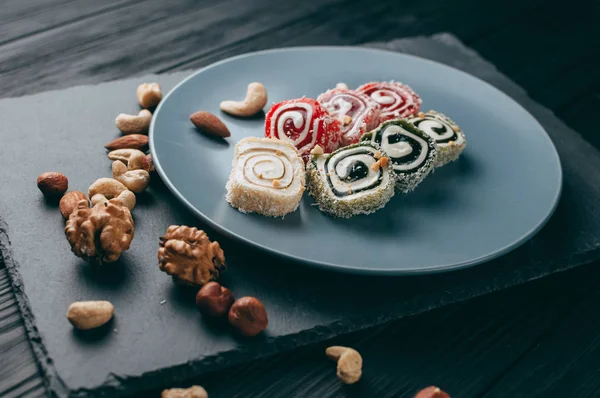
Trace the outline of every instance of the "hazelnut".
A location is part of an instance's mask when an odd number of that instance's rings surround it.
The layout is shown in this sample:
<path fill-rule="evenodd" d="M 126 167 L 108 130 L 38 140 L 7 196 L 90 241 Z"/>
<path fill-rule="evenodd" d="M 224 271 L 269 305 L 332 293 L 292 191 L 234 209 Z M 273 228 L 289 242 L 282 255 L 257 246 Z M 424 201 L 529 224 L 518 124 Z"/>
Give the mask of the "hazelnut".
<path fill-rule="evenodd" d="M 68 219 L 71 214 L 76 207 L 79 201 L 87 199 L 85 194 L 80 191 L 73 191 L 65 194 L 60 200 L 59 205 L 59 209 L 64 219 Z"/>
<path fill-rule="evenodd" d="M 225 316 L 228 312 L 235 300 L 233 295 L 230 290 L 222 286 L 216 282 L 209 282 L 202 287 L 198 292 L 196 296 L 196 305 L 202 314 L 204 315 L 216 317 Z"/>
<path fill-rule="evenodd" d="M 425 388 L 421 390 L 416 394 L 414 398 L 450 398 L 450 395 L 445 392 L 439 388 L 434 386 L 430 386 Z"/>
<path fill-rule="evenodd" d="M 46 172 L 39 175 L 37 179 L 37 185 L 40 190 L 44 196 L 51 197 L 58 197 L 62 195 L 67 191 L 68 187 L 68 181 L 67 177 L 63 174 L 58 172 Z"/>
<path fill-rule="evenodd" d="M 268 325 L 267 313 L 262 303 L 257 298 L 251 297 L 242 297 L 233 303 L 229 311 L 228 319 L 230 324 L 235 328 L 243 335 L 251 337 L 261 333 Z"/>

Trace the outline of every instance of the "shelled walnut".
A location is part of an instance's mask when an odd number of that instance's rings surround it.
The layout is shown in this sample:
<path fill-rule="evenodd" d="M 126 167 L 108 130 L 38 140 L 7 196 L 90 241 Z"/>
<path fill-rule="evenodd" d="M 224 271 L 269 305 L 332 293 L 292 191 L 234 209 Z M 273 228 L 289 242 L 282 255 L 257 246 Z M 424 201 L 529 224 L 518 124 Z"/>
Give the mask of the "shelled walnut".
<path fill-rule="evenodd" d="M 168 228 L 165 236 L 161 237 L 158 255 L 159 266 L 161 270 L 172 276 L 175 282 L 192 286 L 202 286 L 208 282 L 217 280 L 220 272 L 226 269 L 224 253 L 218 242 L 211 242 L 205 232 L 194 227 L 172 225 Z"/>
<path fill-rule="evenodd" d="M 116 261 L 120 257 L 122 252 L 128 249 L 134 235 L 134 223 L 129 209 L 121 204 L 120 199 L 112 199 L 90 208 L 87 200 L 80 200 L 71 214 L 66 224 L 65 233 L 75 255 L 93 263 L 108 263 Z"/>

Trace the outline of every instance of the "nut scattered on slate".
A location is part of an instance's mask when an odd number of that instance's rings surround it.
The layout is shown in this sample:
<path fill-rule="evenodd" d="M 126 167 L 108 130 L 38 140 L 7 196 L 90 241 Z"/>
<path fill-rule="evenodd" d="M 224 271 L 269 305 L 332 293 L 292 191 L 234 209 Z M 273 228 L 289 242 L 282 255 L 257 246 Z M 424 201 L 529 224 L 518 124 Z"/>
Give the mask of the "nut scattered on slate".
<path fill-rule="evenodd" d="M 139 103 L 141 107 L 146 108 L 151 108 L 156 106 L 160 102 L 162 98 L 162 94 L 161 89 L 158 83 L 143 83 L 138 86 L 136 92 L 137 98 Z"/>
<path fill-rule="evenodd" d="M 242 335 L 251 337 L 260 334 L 268 325 L 268 320 L 266 311 L 262 303 L 256 297 L 242 297 L 233 303 L 229 311 L 228 318 L 231 325 L 239 331 Z"/>
<path fill-rule="evenodd" d="M 67 317 L 70 323 L 76 328 L 82 330 L 86 330 L 99 327 L 107 323 L 113 316 L 114 312 L 114 305 L 108 301 L 81 301 L 72 303 L 68 308 Z"/>
<path fill-rule="evenodd" d="M 197 111 L 190 116 L 190 120 L 194 125 L 196 127 L 206 133 L 214 136 L 223 138 L 228 137 L 231 135 L 227 127 L 219 118 L 212 114 L 208 112 L 202 111 Z"/>
<path fill-rule="evenodd" d="M 160 238 L 158 254 L 159 268 L 163 271 L 172 276 L 176 283 L 191 286 L 202 286 L 211 281 L 216 281 L 219 277 L 220 273 L 226 269 L 224 252 L 217 241 L 211 242 L 206 233 L 194 227 L 173 225 L 168 227 L 165 235 Z"/>
<path fill-rule="evenodd" d="M 67 221 L 65 228 L 65 234 L 74 254 L 92 263 L 110 263 L 116 261 L 121 256 L 122 252 L 129 248 L 134 235 L 134 223 L 129 209 L 116 197 L 108 201 L 90 208 L 86 199 L 79 202 Z"/>
<path fill-rule="evenodd" d="M 340 380 L 341 381 L 346 384 L 353 384 L 360 380 L 362 373 L 362 357 L 357 351 L 349 347 L 337 346 L 331 346 L 326 349 L 326 355 L 331 359 L 337 361 L 337 375 Z"/>
<path fill-rule="evenodd" d="M 68 219 L 71 214 L 76 207 L 78 202 L 82 200 L 87 200 L 86 196 L 83 192 L 79 191 L 72 191 L 66 193 L 60 200 L 59 205 L 59 209 L 64 219 Z"/>
<path fill-rule="evenodd" d="M 208 398 L 208 394 L 204 388 L 200 386 L 195 385 L 191 387 L 186 389 L 177 388 L 165 390 L 162 393 L 161 398 Z"/>
<path fill-rule="evenodd" d="M 67 177 L 63 174 L 58 172 L 46 172 L 39 175 L 37 179 L 37 185 L 40 190 L 44 196 L 55 198 L 55 197 L 59 197 L 67 191 L 68 187 L 68 181 Z"/>
<path fill-rule="evenodd" d="M 196 296 L 196 304 L 202 315 L 216 317 L 226 316 L 235 300 L 233 295 L 230 290 L 222 286 L 217 282 L 209 282 L 202 287 L 198 292 Z"/>
<path fill-rule="evenodd" d="M 450 395 L 439 388 L 434 386 L 430 386 L 421 390 L 416 394 L 414 398 L 450 398 Z"/>
<path fill-rule="evenodd" d="M 105 145 L 105 148 L 111 151 L 119 149 L 123 149 L 127 148 L 134 149 L 145 150 L 148 145 L 148 136 L 140 134 L 130 134 L 115 139 Z"/>
<path fill-rule="evenodd" d="M 151 122 L 152 117 L 152 113 L 146 109 L 142 109 L 137 115 L 133 115 L 127 114 L 122 113 L 117 116 L 115 120 L 116 127 L 125 135 L 134 134 L 143 134 L 147 133 Z"/>

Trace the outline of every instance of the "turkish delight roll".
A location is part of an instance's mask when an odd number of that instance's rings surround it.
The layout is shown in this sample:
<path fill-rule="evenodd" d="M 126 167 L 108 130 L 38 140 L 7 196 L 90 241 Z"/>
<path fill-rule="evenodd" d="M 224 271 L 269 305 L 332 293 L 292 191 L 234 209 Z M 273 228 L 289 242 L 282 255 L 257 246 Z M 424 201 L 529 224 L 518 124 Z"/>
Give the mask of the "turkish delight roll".
<path fill-rule="evenodd" d="M 410 119 L 409 122 L 432 138 L 435 142 L 437 153 L 437 159 L 435 167 L 439 167 L 457 159 L 460 155 L 466 146 L 466 137 L 458 125 L 445 115 L 435 111 L 431 110 L 426 113 L 421 112 L 416 116 Z"/>
<path fill-rule="evenodd" d="M 402 118 L 406 118 L 419 112 L 421 101 L 420 97 L 407 85 L 397 82 L 373 82 L 362 85 L 356 91 L 366 95 L 381 106 L 379 121 L 380 123 L 387 120 Z"/>
<path fill-rule="evenodd" d="M 379 105 L 367 96 L 351 90 L 340 88 L 336 88 L 321 94 L 316 100 L 331 113 L 341 123 L 342 145 L 349 145 L 358 142 L 360 138 L 364 133 L 373 129 L 379 124 Z"/>
<path fill-rule="evenodd" d="M 389 160 L 377 145 L 369 142 L 362 142 L 348 146 L 343 147 L 330 154 L 319 154 L 316 150 L 307 165 L 307 174 L 310 194 L 316 201 L 320 210 L 333 216 L 346 218 L 359 214 L 369 214 L 383 207 L 394 196 L 394 173 Z"/>
<path fill-rule="evenodd" d="M 265 125 L 265 136 L 275 138 L 289 143 L 297 148 L 300 156 L 307 160 L 311 150 L 317 145 L 327 151 L 333 151 L 339 146 L 341 139 L 340 122 L 331 116 L 315 99 L 303 98 L 280 102 L 272 106 L 266 116 Z"/>
<path fill-rule="evenodd" d="M 403 192 L 411 191 L 430 173 L 436 163 L 437 155 L 434 141 L 426 134 L 405 120 L 398 119 L 385 122 L 376 129 L 364 135 L 361 140 L 378 144 L 390 159 L 395 175 L 397 188 Z"/>
<path fill-rule="evenodd" d="M 295 147 L 288 143 L 280 140 L 265 138 L 248 137 L 239 141 L 235 148 L 231 172 L 226 185 L 226 201 L 243 213 L 253 212 L 268 216 L 278 217 L 294 211 L 298 206 L 305 188 L 305 170 L 304 163 Z"/>

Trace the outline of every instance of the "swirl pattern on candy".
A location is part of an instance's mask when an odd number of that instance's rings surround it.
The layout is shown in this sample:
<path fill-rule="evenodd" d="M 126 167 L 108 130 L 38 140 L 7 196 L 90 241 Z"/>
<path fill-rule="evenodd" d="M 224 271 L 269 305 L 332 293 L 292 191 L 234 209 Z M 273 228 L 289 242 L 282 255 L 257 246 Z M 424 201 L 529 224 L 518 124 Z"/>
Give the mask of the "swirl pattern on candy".
<path fill-rule="evenodd" d="M 439 167 L 457 159 L 465 148 L 467 143 L 465 135 L 455 122 L 441 113 L 431 110 L 426 113 L 420 113 L 408 121 L 413 125 L 431 137 L 435 142 L 438 154 L 435 167 Z"/>
<path fill-rule="evenodd" d="M 434 141 L 426 134 L 405 120 L 397 119 L 385 122 L 376 129 L 364 135 L 361 140 L 377 143 L 390 159 L 395 173 L 396 181 L 396 187 L 403 192 L 411 191 L 430 173 L 436 163 L 437 153 Z"/>
<path fill-rule="evenodd" d="M 235 148 L 231 172 L 226 185 L 226 201 L 243 213 L 253 212 L 268 216 L 282 216 L 296 210 L 298 206 L 305 188 L 305 172 L 304 163 L 295 147 L 288 143 L 280 140 L 265 138 L 248 137 L 239 141 Z"/>
<path fill-rule="evenodd" d="M 397 82 L 370 82 L 359 87 L 356 91 L 368 96 L 374 101 L 379 104 L 381 108 L 379 118 L 380 123 L 387 120 L 402 118 L 406 118 L 419 112 L 421 101 L 420 97 L 407 85 Z"/>
<path fill-rule="evenodd" d="M 313 155 L 307 164 L 307 172 L 310 195 L 314 198 L 318 205 L 320 210 L 333 216 L 346 218 L 359 214 L 369 214 L 383 207 L 394 196 L 394 173 L 388 158 L 378 145 L 368 142 L 362 142 L 348 146 L 343 147 L 330 154 Z"/>
<path fill-rule="evenodd" d="M 376 127 L 379 123 L 379 105 L 367 96 L 348 89 L 336 88 L 321 94 L 316 100 L 324 107 L 341 123 L 342 145 L 349 145 L 358 142 L 361 136 L 366 132 Z"/>
<path fill-rule="evenodd" d="M 308 98 L 302 98 L 293 100 L 283 101 L 272 106 L 266 116 L 265 125 L 265 133 L 266 137 L 276 138 L 289 143 L 296 147 L 300 155 L 307 160 L 310 152 L 317 144 L 327 151 L 333 151 L 338 147 L 341 139 L 340 122 L 332 117 L 316 100 Z"/>

